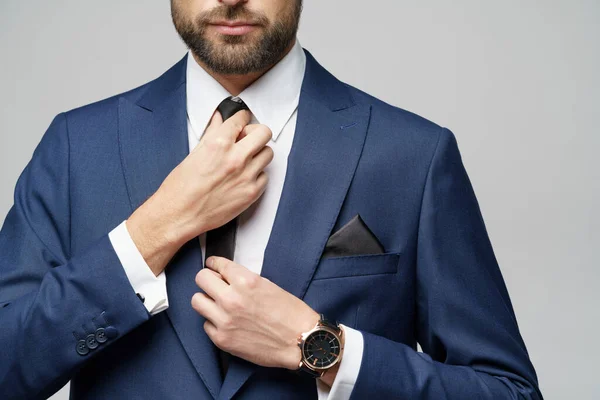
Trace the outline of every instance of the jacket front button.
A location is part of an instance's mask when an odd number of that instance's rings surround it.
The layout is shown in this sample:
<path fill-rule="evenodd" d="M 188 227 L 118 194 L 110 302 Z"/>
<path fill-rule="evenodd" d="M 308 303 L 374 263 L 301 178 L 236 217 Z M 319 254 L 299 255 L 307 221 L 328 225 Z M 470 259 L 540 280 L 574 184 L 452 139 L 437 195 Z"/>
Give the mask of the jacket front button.
<path fill-rule="evenodd" d="M 79 340 L 77 343 L 76 349 L 77 353 L 83 356 L 87 355 L 89 352 L 89 350 L 85 340 Z"/>
<path fill-rule="evenodd" d="M 99 345 L 100 344 L 96 341 L 95 334 L 91 334 L 87 336 L 85 342 L 87 346 L 90 350 L 92 350 L 96 349 Z"/>

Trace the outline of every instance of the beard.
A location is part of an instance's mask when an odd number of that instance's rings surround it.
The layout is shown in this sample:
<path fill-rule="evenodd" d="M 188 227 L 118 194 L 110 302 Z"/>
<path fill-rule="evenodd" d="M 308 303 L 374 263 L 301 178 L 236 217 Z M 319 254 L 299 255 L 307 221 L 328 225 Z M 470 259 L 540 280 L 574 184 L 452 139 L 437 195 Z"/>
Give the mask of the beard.
<path fill-rule="evenodd" d="M 250 11 L 245 7 L 245 3 L 239 3 L 234 6 L 221 5 L 201 14 L 194 19 L 188 17 L 178 6 L 178 1 L 171 0 L 171 12 L 174 25 L 180 37 L 197 58 L 201 61 L 211 70 L 216 73 L 225 75 L 244 74 L 263 71 L 275 64 L 283 57 L 286 51 L 296 37 L 302 8 L 302 0 L 293 0 L 287 10 L 281 13 L 277 20 L 271 22 L 264 14 Z M 210 23 L 221 20 L 243 20 L 259 26 L 255 30 L 243 35 L 226 35 L 218 34 L 215 38 L 208 30 Z"/>

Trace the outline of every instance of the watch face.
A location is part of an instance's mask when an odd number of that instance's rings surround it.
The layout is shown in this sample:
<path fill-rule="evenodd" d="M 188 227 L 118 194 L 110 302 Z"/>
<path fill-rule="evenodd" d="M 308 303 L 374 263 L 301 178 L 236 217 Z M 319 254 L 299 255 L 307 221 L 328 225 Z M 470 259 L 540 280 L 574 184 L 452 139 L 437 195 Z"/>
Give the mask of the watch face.
<path fill-rule="evenodd" d="M 332 333 L 325 330 L 318 330 L 309 335 L 304 342 L 303 351 L 305 362 L 313 368 L 321 369 L 323 368 L 327 368 L 334 364 L 340 355 L 340 343 L 337 337 Z"/>

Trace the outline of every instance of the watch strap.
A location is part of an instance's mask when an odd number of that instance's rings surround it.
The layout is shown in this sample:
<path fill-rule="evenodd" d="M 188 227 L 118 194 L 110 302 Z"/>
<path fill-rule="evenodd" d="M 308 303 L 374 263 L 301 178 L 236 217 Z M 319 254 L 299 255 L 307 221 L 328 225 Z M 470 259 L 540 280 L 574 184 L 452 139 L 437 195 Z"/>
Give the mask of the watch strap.
<path fill-rule="evenodd" d="M 312 378 L 319 378 L 323 376 L 325 372 L 326 371 L 315 371 L 307 367 L 305 363 L 302 363 L 300 367 L 300 368 L 295 371 L 296 372 L 301 375 L 308 376 Z"/>
<path fill-rule="evenodd" d="M 325 326 L 336 331 L 339 331 L 340 328 L 338 323 L 335 321 L 330 320 L 326 318 L 324 314 L 320 314 L 320 318 L 319 323 L 321 326 Z"/>

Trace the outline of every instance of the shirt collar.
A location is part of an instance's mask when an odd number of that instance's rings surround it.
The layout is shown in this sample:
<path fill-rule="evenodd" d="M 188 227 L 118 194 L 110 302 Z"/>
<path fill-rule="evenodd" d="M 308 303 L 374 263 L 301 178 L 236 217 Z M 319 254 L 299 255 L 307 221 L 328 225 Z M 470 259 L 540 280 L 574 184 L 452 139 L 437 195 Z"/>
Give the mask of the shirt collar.
<path fill-rule="evenodd" d="M 244 101 L 258 122 L 269 127 L 273 133 L 272 140 L 276 141 L 286 124 L 297 108 L 306 64 L 306 56 L 297 38 L 295 44 L 288 54 L 268 71 L 238 95 Z M 191 51 L 188 51 L 186 79 L 187 113 L 196 139 L 200 139 L 212 115 L 221 101 L 232 95 L 198 64 L 193 57 Z"/>

